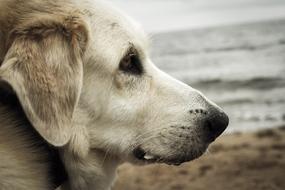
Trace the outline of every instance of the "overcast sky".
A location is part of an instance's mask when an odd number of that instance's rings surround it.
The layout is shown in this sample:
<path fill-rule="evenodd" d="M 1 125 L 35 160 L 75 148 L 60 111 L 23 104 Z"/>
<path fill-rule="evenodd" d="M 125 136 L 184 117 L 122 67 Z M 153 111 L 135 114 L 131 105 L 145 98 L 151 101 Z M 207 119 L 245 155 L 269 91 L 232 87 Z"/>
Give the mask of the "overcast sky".
<path fill-rule="evenodd" d="M 240 23 L 272 19 L 285 18 L 285 0 L 109 0 L 140 22 L 148 32 L 159 32 L 163 31 L 187 29 L 229 24 Z"/>

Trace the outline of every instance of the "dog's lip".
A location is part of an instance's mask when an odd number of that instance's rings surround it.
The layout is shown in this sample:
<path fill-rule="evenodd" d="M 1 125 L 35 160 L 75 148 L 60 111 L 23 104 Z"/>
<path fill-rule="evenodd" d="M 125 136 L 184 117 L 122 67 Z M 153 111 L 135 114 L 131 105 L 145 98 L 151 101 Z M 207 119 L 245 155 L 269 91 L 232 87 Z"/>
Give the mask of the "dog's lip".
<path fill-rule="evenodd" d="M 134 157 L 139 160 L 155 160 L 153 159 L 157 158 L 157 156 L 147 153 L 145 150 L 140 147 L 138 147 L 134 149 L 133 152 Z"/>
<path fill-rule="evenodd" d="M 182 164 L 183 163 L 191 161 L 200 156 L 183 157 L 181 158 L 174 158 L 170 159 L 168 158 L 164 158 L 160 156 L 147 152 L 142 148 L 140 147 L 133 149 L 133 154 L 136 159 L 146 164 L 157 163 L 164 163 L 168 165 L 174 165 L 178 166 Z"/>
<path fill-rule="evenodd" d="M 155 155 L 145 151 L 143 148 L 139 147 L 138 147 L 133 150 L 133 155 L 136 159 L 144 162 L 145 163 L 152 163 L 159 162 L 161 160 L 159 156 Z"/>

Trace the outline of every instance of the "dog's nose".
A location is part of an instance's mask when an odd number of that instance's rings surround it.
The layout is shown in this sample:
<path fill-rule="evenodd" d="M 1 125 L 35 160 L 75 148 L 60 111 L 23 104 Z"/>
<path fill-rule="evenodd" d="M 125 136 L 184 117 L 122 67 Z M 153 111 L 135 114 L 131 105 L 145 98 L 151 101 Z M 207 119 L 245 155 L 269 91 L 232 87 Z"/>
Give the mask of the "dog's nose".
<path fill-rule="evenodd" d="M 212 107 L 206 111 L 206 109 L 198 109 L 190 110 L 189 113 L 194 116 L 199 124 L 198 125 L 199 130 L 203 131 L 205 135 L 206 141 L 211 142 L 213 141 L 224 132 L 227 127 L 229 123 L 229 118 L 226 113 L 223 112 L 220 108 L 216 107 Z"/>
<path fill-rule="evenodd" d="M 227 127 L 229 123 L 229 117 L 224 112 L 220 111 L 215 111 L 214 113 L 210 113 L 205 119 L 203 128 L 204 127 L 207 133 L 207 139 L 211 142 L 213 141 L 224 132 Z"/>

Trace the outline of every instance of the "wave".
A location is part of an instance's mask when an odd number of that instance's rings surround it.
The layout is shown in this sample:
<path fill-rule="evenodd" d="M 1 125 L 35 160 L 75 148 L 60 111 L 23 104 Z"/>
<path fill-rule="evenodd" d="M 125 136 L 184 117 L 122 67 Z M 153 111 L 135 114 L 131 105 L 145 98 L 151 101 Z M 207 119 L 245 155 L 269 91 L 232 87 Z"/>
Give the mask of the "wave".
<path fill-rule="evenodd" d="M 243 114 L 236 116 L 236 119 L 240 121 L 262 121 L 260 122 L 265 121 L 277 121 L 275 122 L 279 121 L 282 122 L 280 121 L 285 121 L 285 113 L 281 114 L 273 114 L 267 113 L 263 114 L 247 113 L 245 114 Z"/>
<path fill-rule="evenodd" d="M 199 54 L 201 54 L 206 53 L 204 54 L 211 53 L 229 52 L 234 51 L 257 51 L 267 49 L 274 47 L 283 46 L 285 45 L 285 39 L 280 39 L 275 42 L 269 43 L 260 44 L 256 45 L 247 44 L 235 45 L 220 47 L 210 47 L 198 48 L 194 50 L 192 49 L 182 49 L 178 48 L 176 49 L 174 48 L 169 51 L 169 47 L 165 48 L 161 47 L 162 51 L 163 52 L 157 53 L 153 56 L 165 56 L 163 55 L 172 56 L 192 55 Z"/>
<path fill-rule="evenodd" d="M 245 80 L 236 80 L 216 79 L 210 79 L 202 80 L 194 82 L 191 82 L 191 85 L 196 87 L 203 88 L 211 88 L 211 87 L 228 89 L 247 88 L 259 90 L 269 89 L 280 88 L 285 88 L 285 78 L 279 77 L 255 77 L 257 78 L 253 78 Z"/>

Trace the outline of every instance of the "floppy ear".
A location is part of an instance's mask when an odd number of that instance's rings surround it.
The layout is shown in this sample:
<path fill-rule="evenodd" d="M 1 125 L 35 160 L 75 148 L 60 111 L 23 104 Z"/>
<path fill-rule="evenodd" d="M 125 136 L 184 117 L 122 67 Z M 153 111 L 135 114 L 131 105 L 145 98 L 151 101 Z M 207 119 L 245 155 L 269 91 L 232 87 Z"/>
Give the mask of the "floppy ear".
<path fill-rule="evenodd" d="M 58 16 L 56 19 L 49 16 L 44 16 L 35 20 L 30 20 L 18 27 L 11 33 L 10 40 L 11 40 L 10 47 L 0 68 L 0 81 L 4 82 L 10 85 L 17 96 L 27 117 L 33 126 L 46 141 L 55 146 L 63 146 L 70 140 L 72 133 L 72 128 L 71 124 L 74 110 L 78 101 L 81 89 L 83 77 L 83 67 L 81 59 L 84 53 L 88 40 L 88 31 L 86 26 L 80 18 L 81 17 L 73 16 Z"/>

